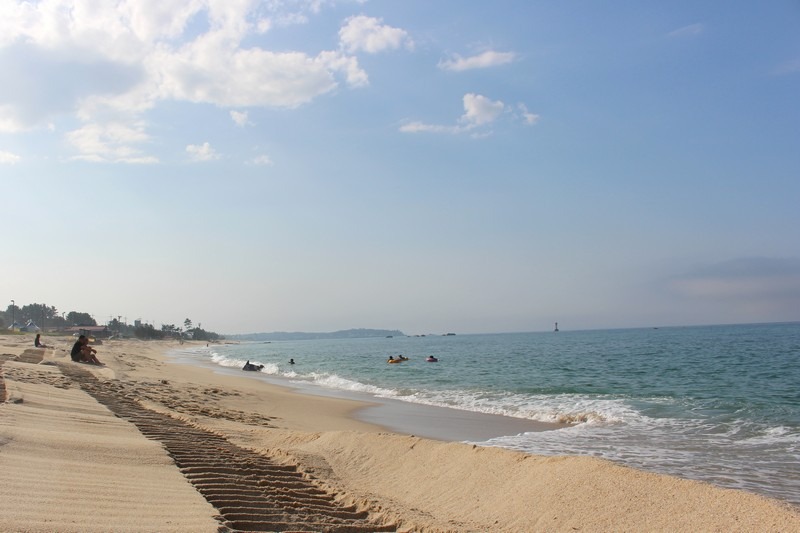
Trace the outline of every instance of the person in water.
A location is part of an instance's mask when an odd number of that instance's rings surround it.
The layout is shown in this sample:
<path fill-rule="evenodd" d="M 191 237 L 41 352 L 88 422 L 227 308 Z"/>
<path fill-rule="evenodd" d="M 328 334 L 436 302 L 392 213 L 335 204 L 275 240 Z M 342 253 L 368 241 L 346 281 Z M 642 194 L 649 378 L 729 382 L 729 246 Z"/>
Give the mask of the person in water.
<path fill-rule="evenodd" d="M 295 363 L 295 362 L 292 357 L 289 362 L 290 365 L 294 365 Z"/>
<path fill-rule="evenodd" d="M 89 341 L 85 335 L 80 335 L 78 339 L 73 346 L 71 353 L 71 357 L 72 361 L 98 365 L 101 366 L 104 365 L 97 359 L 96 355 L 97 351 L 88 345 Z"/>
<path fill-rule="evenodd" d="M 254 365 L 249 362 L 249 360 L 248 359 L 245 365 L 244 364 L 243 370 L 248 371 L 259 371 L 263 369 L 265 365 Z"/>

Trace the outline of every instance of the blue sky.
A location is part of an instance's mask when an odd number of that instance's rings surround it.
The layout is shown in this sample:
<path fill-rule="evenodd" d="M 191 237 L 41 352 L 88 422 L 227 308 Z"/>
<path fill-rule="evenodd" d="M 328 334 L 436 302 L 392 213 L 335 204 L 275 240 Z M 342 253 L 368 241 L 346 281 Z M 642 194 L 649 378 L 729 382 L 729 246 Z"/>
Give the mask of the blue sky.
<path fill-rule="evenodd" d="M 221 333 L 288 330 L 325 331 L 354 327 L 397 328 L 409 333 L 517 331 L 599 328 L 800 320 L 800 5 L 796 2 L 628 2 L 223 0 L 37 1 L 0 3 L 0 179 L 3 190 L 0 217 L 5 241 L 0 296 L 21 304 L 37 302 L 94 314 L 100 322 L 116 315 L 155 323 L 182 323 L 185 317 Z"/>

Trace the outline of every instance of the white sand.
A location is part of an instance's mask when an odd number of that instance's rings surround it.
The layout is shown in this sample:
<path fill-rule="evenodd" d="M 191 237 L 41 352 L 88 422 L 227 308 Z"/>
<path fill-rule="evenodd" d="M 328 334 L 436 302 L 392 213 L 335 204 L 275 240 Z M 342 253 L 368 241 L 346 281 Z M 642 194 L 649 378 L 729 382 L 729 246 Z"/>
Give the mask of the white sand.
<path fill-rule="evenodd" d="M 184 478 L 159 444 L 143 437 L 133 425 L 118 418 L 81 390 L 54 387 L 61 375 L 57 367 L 6 362 L 3 369 L 6 374 L 24 378 L 25 382 L 6 378 L 6 385 L 9 402 L 0 406 L 0 471 L 4 480 L 0 484 L 0 531 L 202 531 L 215 532 L 220 524 L 212 518 L 218 513 Z"/>

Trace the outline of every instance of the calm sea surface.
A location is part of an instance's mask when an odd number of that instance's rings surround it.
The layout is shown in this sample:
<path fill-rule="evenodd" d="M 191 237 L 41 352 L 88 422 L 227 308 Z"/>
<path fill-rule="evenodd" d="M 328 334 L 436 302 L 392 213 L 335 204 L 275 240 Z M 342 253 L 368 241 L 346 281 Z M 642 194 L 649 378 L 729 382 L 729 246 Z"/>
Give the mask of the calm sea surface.
<path fill-rule="evenodd" d="M 293 341 L 215 345 L 181 352 L 180 357 L 238 369 L 246 360 L 266 366 L 261 372 L 274 379 L 341 391 L 356 392 L 417 403 L 552 422 L 569 422 L 575 424 L 564 429 L 505 436 L 480 443 L 547 455 L 575 454 L 602 457 L 634 467 L 752 491 L 800 505 L 800 323 L 537 333 L 380 338 L 372 339 Z M 386 357 L 401 354 L 411 359 L 401 364 L 385 364 Z M 439 358 L 439 363 L 425 363 L 428 354 Z M 291 357 L 297 364 L 287 365 Z"/>

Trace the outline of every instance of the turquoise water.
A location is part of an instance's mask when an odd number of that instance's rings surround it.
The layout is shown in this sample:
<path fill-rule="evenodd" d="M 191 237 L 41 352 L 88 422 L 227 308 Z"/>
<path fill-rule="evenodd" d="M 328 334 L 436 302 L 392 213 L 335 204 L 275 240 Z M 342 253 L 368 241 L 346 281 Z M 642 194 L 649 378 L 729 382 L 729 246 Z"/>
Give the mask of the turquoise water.
<path fill-rule="evenodd" d="M 573 425 L 564 429 L 504 436 L 480 443 L 547 455 L 575 454 L 602 457 L 637 468 L 707 481 L 721 486 L 743 489 L 800 504 L 800 323 L 782 324 L 480 335 L 439 336 L 341 340 L 291 341 L 218 345 L 194 350 L 184 355 L 226 367 L 241 367 L 246 360 L 266 366 L 261 372 L 275 379 L 341 391 L 356 392 L 411 402 Z M 384 363 L 388 355 L 408 356 L 411 361 L 391 365 Z M 425 363 L 428 354 L 439 358 L 439 363 Z"/>

